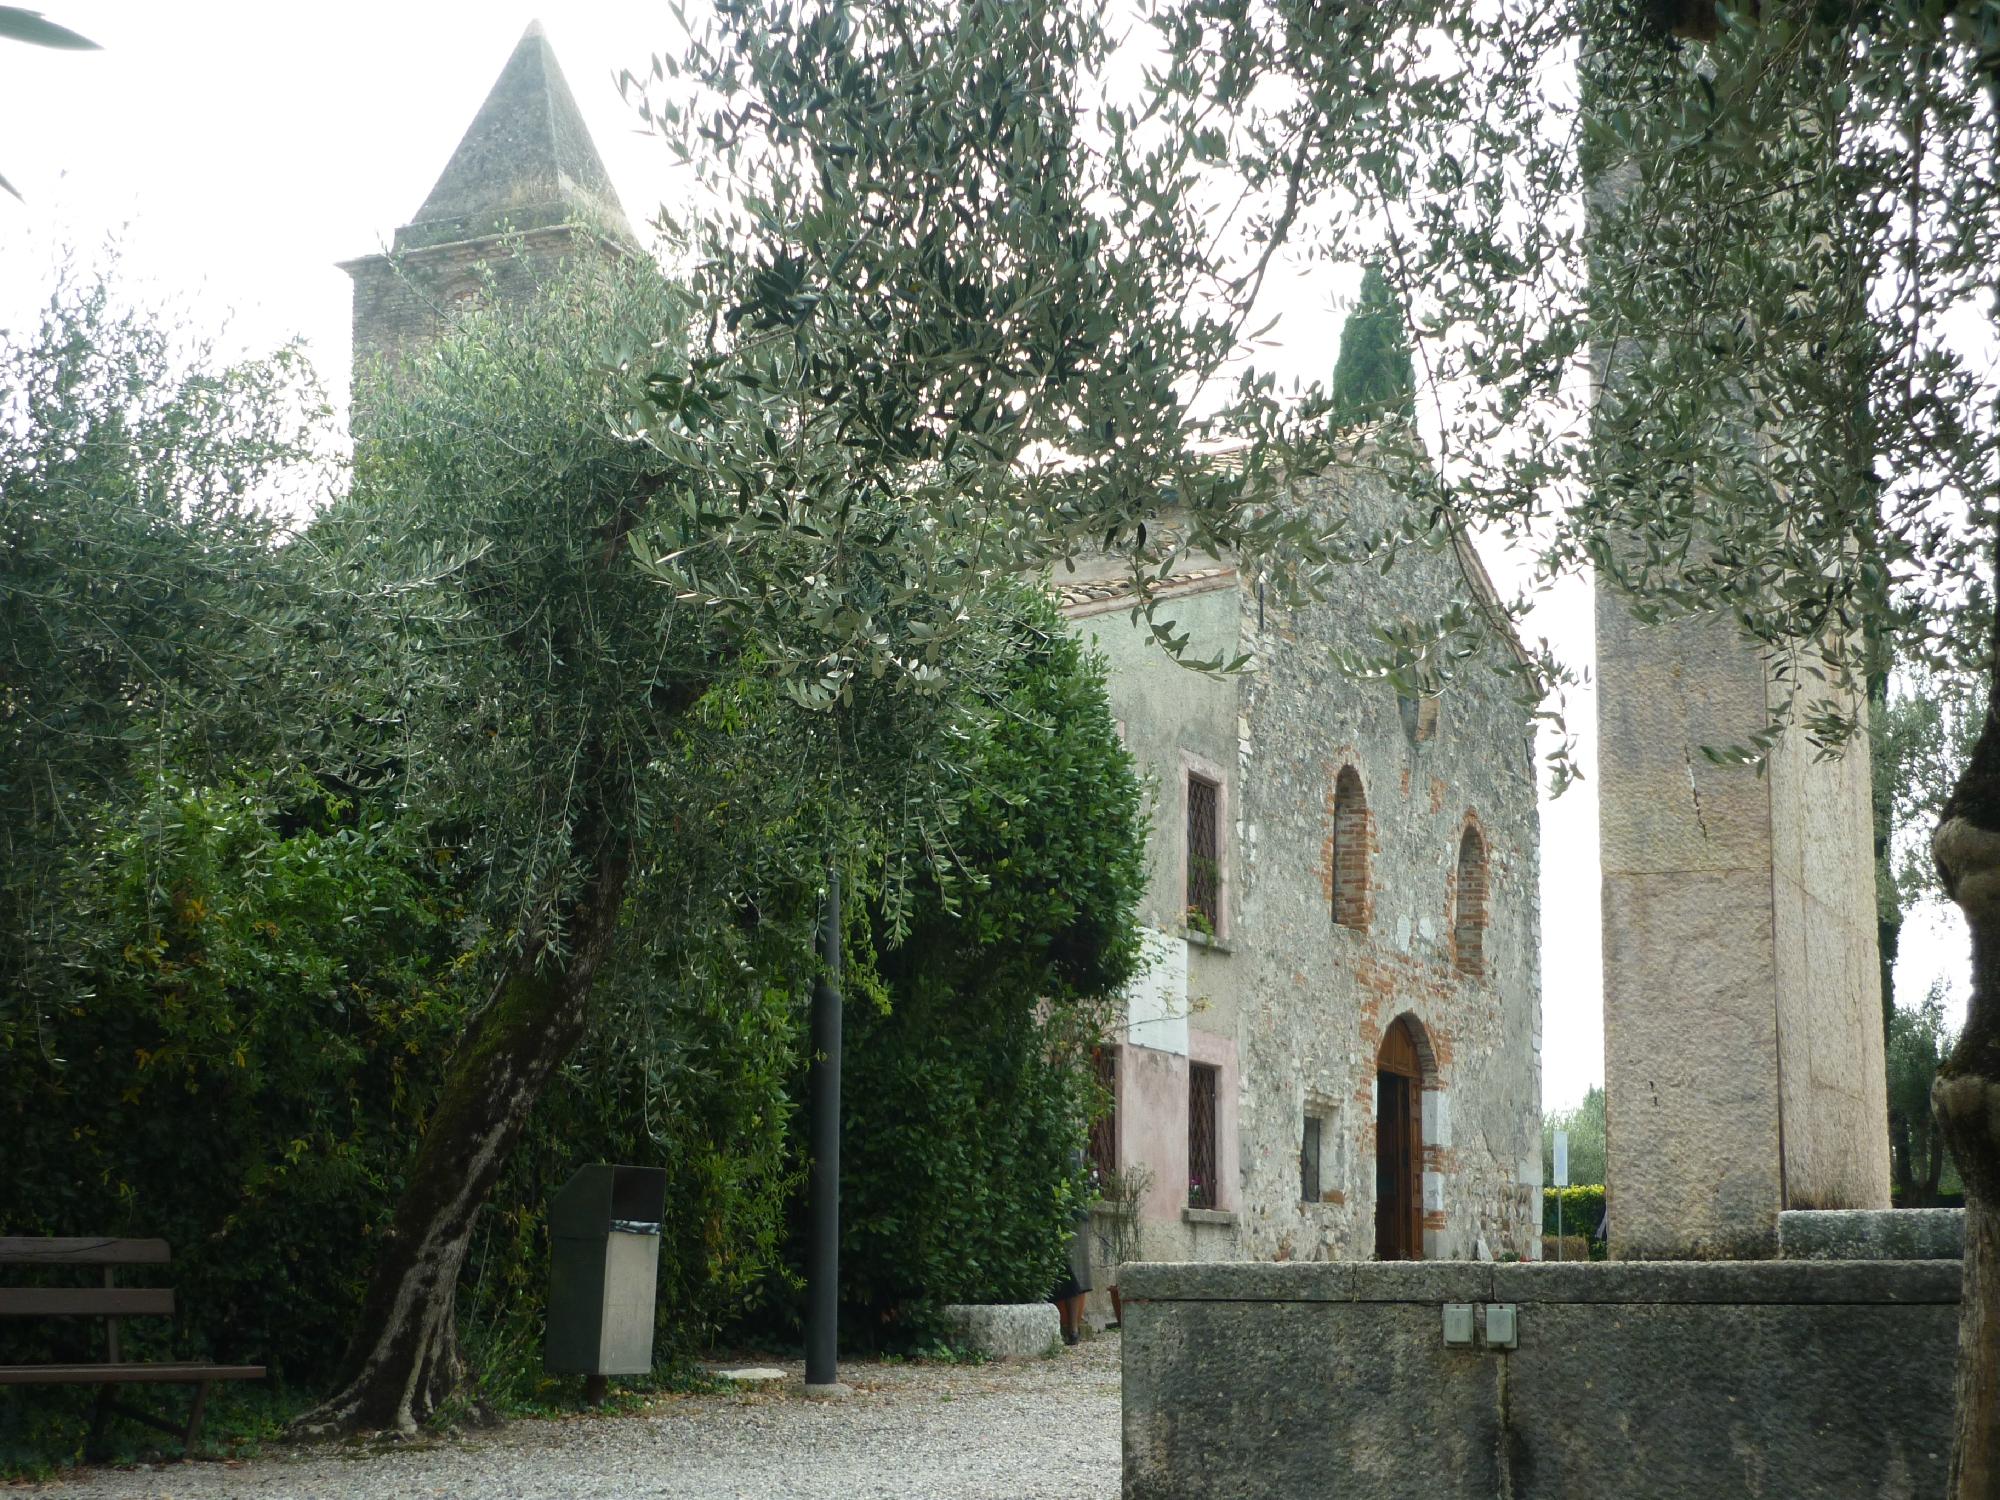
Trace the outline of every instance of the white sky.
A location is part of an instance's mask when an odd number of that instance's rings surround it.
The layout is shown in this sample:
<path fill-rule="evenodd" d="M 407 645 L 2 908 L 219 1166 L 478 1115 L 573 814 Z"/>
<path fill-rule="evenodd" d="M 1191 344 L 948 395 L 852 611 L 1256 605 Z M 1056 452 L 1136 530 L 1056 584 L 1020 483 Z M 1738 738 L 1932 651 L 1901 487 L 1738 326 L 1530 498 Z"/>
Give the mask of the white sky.
<path fill-rule="evenodd" d="M 635 227 L 673 190 L 666 155 L 625 108 L 612 81 L 621 67 L 641 74 L 651 53 L 675 46 L 665 6 L 633 0 L 480 0 L 352 0 L 339 6 L 140 0 L 38 0 L 52 18 L 103 44 L 101 53 L 64 53 L 0 43 L 0 170 L 28 200 L 0 199 L 0 330 L 24 326 L 63 244 L 89 252 L 116 235 L 128 284 L 183 304 L 200 325 L 229 324 L 229 345 L 255 350 L 303 335 L 330 393 L 344 399 L 349 370 L 350 282 L 334 263 L 379 249 L 421 203 L 525 27 L 538 13 Z M 1543 807 L 1544 1104 L 1571 1105 L 1603 1077 L 1596 805 L 1590 783 Z M 1343 309 L 1359 275 L 1292 266 L 1271 300 L 1283 313 L 1266 360 L 1282 377 L 1331 374 Z M 1966 948 L 1955 912 L 1920 913 L 1907 932 L 1897 991 L 1906 1004 L 1922 996 L 1933 974 L 1961 975 Z M 1576 584 L 1546 599 L 1529 626 L 1582 668 L 1592 663 L 1590 592 Z M 1569 703 L 1585 773 L 1594 771 L 1594 700 L 1584 691 Z M 1505 591 L 1516 567 L 1488 548 L 1488 564 Z"/>

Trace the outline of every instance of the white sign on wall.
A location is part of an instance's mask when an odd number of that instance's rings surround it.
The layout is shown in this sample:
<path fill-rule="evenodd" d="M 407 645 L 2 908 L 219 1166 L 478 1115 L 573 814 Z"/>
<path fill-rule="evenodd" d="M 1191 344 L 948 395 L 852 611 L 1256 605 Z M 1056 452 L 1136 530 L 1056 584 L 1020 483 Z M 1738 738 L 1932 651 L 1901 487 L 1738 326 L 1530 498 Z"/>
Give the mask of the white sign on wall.
<path fill-rule="evenodd" d="M 1144 926 L 1140 930 L 1142 952 L 1141 967 L 1127 989 L 1127 1042 L 1180 1056 L 1188 1055 L 1187 944 L 1183 938 Z"/>

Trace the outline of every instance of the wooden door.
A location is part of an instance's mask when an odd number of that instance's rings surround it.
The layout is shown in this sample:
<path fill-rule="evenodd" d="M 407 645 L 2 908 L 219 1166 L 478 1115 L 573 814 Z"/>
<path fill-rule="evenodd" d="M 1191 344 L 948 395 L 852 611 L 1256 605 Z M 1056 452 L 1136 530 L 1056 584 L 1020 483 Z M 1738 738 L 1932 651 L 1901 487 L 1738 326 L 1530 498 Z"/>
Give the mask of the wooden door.
<path fill-rule="evenodd" d="M 1398 1019 L 1386 1034 L 1378 1060 L 1377 1091 L 1377 1151 L 1376 1258 L 1380 1260 L 1414 1260 L 1422 1258 L 1421 1208 L 1422 1158 L 1421 1088 L 1420 1065 L 1415 1045 L 1406 1025 Z"/>

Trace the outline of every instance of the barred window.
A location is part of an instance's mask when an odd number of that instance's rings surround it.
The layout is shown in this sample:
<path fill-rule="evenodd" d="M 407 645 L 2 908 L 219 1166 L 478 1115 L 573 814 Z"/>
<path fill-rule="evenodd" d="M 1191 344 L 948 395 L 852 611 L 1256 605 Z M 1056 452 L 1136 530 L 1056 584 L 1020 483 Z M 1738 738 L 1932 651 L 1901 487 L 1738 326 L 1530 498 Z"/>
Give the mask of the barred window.
<path fill-rule="evenodd" d="M 1213 936 L 1220 931 L 1220 871 L 1219 788 L 1215 782 L 1190 772 L 1187 784 L 1186 880 L 1186 913 L 1189 924 Z"/>
<path fill-rule="evenodd" d="M 1189 1168 L 1188 1205 L 1194 1208 L 1215 1209 L 1219 1203 L 1217 1176 L 1217 1110 L 1219 1067 L 1192 1063 L 1189 1070 L 1188 1124 L 1188 1146 Z"/>
<path fill-rule="evenodd" d="M 1089 1162 L 1100 1192 L 1107 1191 L 1118 1169 L 1117 1148 L 1117 1050 L 1109 1044 L 1094 1048 L 1093 1057 L 1097 1082 L 1108 1098 L 1104 1111 L 1092 1122 L 1088 1148 Z"/>

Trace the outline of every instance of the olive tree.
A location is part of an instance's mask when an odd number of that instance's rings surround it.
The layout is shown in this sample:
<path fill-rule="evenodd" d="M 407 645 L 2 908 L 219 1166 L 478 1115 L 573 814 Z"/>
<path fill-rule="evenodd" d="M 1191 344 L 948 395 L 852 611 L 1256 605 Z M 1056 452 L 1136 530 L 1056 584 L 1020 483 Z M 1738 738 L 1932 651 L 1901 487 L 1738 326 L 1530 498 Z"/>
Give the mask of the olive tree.
<path fill-rule="evenodd" d="M 1099 23 L 1052 2 L 992 9 L 925 0 L 852 14 L 837 5 L 768 17 L 730 7 L 690 35 L 674 107 L 641 100 L 712 178 L 717 209 L 686 226 L 687 264 L 677 287 L 641 268 L 546 295 L 531 308 L 472 315 L 383 387 L 358 440 L 353 497 L 314 531 L 348 597 L 366 601 L 385 660 L 357 663 L 357 676 L 401 683 L 386 752 L 411 801 L 461 799 L 508 956 L 453 1063 L 374 1271 L 346 1383 L 300 1423 L 303 1431 L 410 1430 L 438 1409 L 460 1380 L 451 1299 L 473 1221 L 544 1082 L 582 1034 L 595 978 L 626 922 L 637 861 L 672 862 L 676 821 L 740 789 L 661 782 L 657 749 L 677 726 L 716 707 L 715 684 L 749 673 L 793 706 L 799 757 L 769 775 L 843 777 L 849 816 L 817 830 L 836 858 L 887 828 L 917 857 L 949 860 L 954 696 L 998 658 L 993 592 L 1088 541 L 1126 549 L 1145 588 L 1171 561 L 1152 519 L 1166 490 L 1183 489 L 1213 535 L 1241 541 L 1271 521 L 1241 502 L 1268 479 L 1217 473 L 1188 456 L 1185 373 L 1224 361 L 1229 326 L 1200 312 L 1178 246 L 1188 213 L 1153 173 L 1097 148 L 1083 125 L 1107 46 Z M 1292 419 L 1253 391 L 1272 432 Z"/>
<path fill-rule="evenodd" d="M 791 526 L 749 526 L 728 536 L 704 514 L 736 499 L 625 424 L 633 359 L 657 382 L 685 352 L 685 299 L 646 265 L 583 265 L 551 278 L 529 302 L 466 312 L 431 348 L 386 374 L 366 402 L 350 492 L 308 532 L 328 616 L 344 618 L 345 656 L 328 658 L 328 711 L 344 720 L 342 753 L 427 823 L 454 860 L 494 961 L 488 992 L 453 1055 L 374 1262 L 341 1386 L 299 1421 L 299 1431 L 414 1430 L 460 1388 L 456 1287 L 476 1219 L 547 1081 L 585 1034 L 598 977 L 623 937 L 643 943 L 681 881 L 705 877 L 748 902 L 774 881 L 810 879 L 828 847 L 881 859 L 949 819 L 948 734 L 961 706 L 948 688 L 980 681 L 998 657 L 973 630 L 928 662 L 911 635 L 964 609 L 977 580 L 946 595 L 884 546 L 840 550 Z M 833 596 L 867 601 L 871 663 L 835 720 L 815 665 L 849 627 Z M 650 539 L 665 530 L 694 545 L 708 598 L 663 585 Z M 917 521 L 894 495 L 860 497 L 851 518 L 871 536 Z"/>

